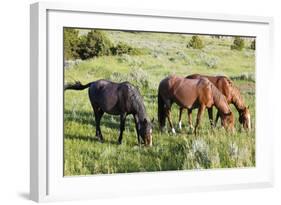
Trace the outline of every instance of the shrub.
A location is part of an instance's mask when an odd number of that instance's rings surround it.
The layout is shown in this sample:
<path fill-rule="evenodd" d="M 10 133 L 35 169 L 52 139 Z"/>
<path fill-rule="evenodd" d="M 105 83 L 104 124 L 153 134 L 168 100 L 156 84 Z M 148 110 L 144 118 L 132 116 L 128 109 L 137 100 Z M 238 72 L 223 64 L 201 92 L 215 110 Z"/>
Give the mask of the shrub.
<path fill-rule="evenodd" d="M 210 153 L 209 146 L 203 139 L 199 138 L 192 141 L 190 148 L 191 149 L 188 149 L 186 156 L 186 158 L 183 165 L 183 169 L 197 168 L 198 169 L 206 168 L 210 168 L 212 163 L 210 160 L 211 158 Z"/>
<path fill-rule="evenodd" d="M 253 73 L 242 73 L 242 74 L 235 76 L 230 76 L 230 79 L 233 80 L 243 80 L 248 81 L 255 82 L 255 74 Z"/>
<path fill-rule="evenodd" d="M 255 50 L 256 46 L 256 40 L 255 39 L 251 42 L 250 49 Z"/>
<path fill-rule="evenodd" d="M 88 36 L 82 36 L 80 39 L 80 43 L 78 47 L 77 53 L 78 53 L 81 59 L 86 59 L 99 56 L 110 55 L 111 53 L 111 49 L 113 46 L 113 45 L 109 39 L 106 35 L 106 34 L 101 31 L 96 30 L 92 30 L 86 35 Z"/>
<path fill-rule="evenodd" d="M 197 64 L 202 64 L 207 66 L 207 68 L 217 68 L 217 67 L 219 63 L 219 58 L 215 56 L 210 56 L 203 52 L 199 52 L 201 53 L 199 54 L 197 59 L 196 60 Z"/>
<path fill-rule="evenodd" d="M 128 73 L 124 73 L 114 72 L 109 76 L 109 80 L 116 82 L 123 82 L 127 81 L 139 88 L 147 88 L 151 85 L 150 84 L 147 72 L 140 68 L 131 68 Z"/>
<path fill-rule="evenodd" d="M 244 47 L 245 46 L 244 39 L 243 39 L 240 37 L 235 37 L 232 45 L 231 46 L 232 51 L 233 50 L 237 50 L 241 51 Z"/>
<path fill-rule="evenodd" d="M 142 54 L 141 50 L 137 48 L 134 48 L 125 43 L 121 42 L 116 45 L 116 46 L 111 48 L 111 51 L 113 55 L 120 55 L 124 54 L 133 55 L 138 55 Z"/>
<path fill-rule="evenodd" d="M 188 48 L 191 48 L 189 47 L 196 49 L 202 49 L 204 47 L 203 42 L 199 36 L 195 35 L 196 36 L 192 36 L 192 38 L 187 45 Z"/>
<path fill-rule="evenodd" d="M 63 42 L 64 50 L 64 56 L 65 60 L 72 60 L 78 58 L 79 56 L 77 52 L 77 50 L 79 42 L 79 36 L 78 38 L 79 31 L 75 29 L 71 28 L 64 28 L 63 33 L 64 31 L 64 44 Z"/>
<path fill-rule="evenodd" d="M 206 64 L 208 68 L 217 68 L 217 66 L 219 62 L 218 58 L 216 57 L 210 57 L 206 59 L 205 60 L 205 64 Z"/>

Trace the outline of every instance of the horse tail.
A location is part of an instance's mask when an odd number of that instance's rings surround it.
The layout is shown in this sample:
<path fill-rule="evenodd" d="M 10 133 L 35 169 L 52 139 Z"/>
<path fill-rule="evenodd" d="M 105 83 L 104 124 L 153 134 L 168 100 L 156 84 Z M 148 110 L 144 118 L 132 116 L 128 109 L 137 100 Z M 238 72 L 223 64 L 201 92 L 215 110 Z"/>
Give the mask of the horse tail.
<path fill-rule="evenodd" d="M 87 85 L 82 85 L 80 81 L 76 81 L 75 83 L 69 83 L 65 85 L 64 86 L 64 90 L 83 90 L 89 87 L 90 87 L 91 83 L 85 84 Z"/>
<path fill-rule="evenodd" d="M 158 92 L 158 121 L 161 129 L 165 126 L 166 120 L 164 105 L 165 105 L 164 101 L 161 96 L 160 93 L 159 89 Z"/>

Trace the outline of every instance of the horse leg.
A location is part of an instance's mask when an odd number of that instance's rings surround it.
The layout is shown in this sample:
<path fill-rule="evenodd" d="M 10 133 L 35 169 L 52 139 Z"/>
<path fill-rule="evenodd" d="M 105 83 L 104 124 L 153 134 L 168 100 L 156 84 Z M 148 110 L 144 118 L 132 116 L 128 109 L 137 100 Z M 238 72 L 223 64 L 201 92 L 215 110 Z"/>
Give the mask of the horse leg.
<path fill-rule="evenodd" d="M 219 111 L 217 111 L 216 119 L 215 120 L 214 127 L 216 127 L 219 117 Z"/>
<path fill-rule="evenodd" d="M 95 108 L 94 110 L 96 125 L 96 136 L 100 141 L 101 142 L 103 143 L 104 141 L 101 131 L 100 126 L 100 122 L 102 115 L 103 117 L 104 112 L 99 108 Z"/>
<path fill-rule="evenodd" d="M 193 129 L 192 120 L 192 109 L 188 109 L 188 123 L 191 129 Z"/>
<path fill-rule="evenodd" d="M 121 144 L 122 144 L 122 138 L 123 132 L 125 128 L 125 124 L 126 114 L 121 114 L 120 117 L 120 134 L 118 139 L 118 143 Z"/>
<path fill-rule="evenodd" d="M 208 114 L 210 123 L 212 128 L 214 127 L 213 116 L 213 110 L 211 106 L 209 109 L 208 107 Z"/>
<path fill-rule="evenodd" d="M 171 112 L 169 108 L 167 111 L 167 115 L 170 126 L 172 130 L 172 133 L 175 134 L 176 134 L 176 133 L 171 120 Z"/>
<path fill-rule="evenodd" d="M 202 104 L 199 108 L 197 115 L 196 123 L 194 132 L 195 134 L 196 136 L 197 134 L 197 130 L 201 120 L 203 113 L 205 109 L 205 106 L 203 105 Z"/>
<path fill-rule="evenodd" d="M 179 110 L 179 120 L 178 124 L 180 131 L 182 128 L 182 122 L 181 121 L 183 109 L 182 106 Z"/>
<path fill-rule="evenodd" d="M 140 135 L 139 134 L 139 121 L 136 115 L 132 116 L 134 117 L 135 124 L 137 135 L 138 144 L 141 145 Z"/>

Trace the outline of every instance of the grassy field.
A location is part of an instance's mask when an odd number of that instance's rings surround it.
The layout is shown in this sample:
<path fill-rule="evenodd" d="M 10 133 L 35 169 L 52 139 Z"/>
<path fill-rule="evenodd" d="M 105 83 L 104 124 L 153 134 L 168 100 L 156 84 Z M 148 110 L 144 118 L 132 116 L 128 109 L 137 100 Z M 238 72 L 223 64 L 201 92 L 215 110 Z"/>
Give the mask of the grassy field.
<path fill-rule="evenodd" d="M 246 167 L 255 166 L 255 51 L 248 48 L 252 39 L 246 39 L 246 47 L 243 51 L 230 50 L 233 38 L 225 38 L 219 39 L 208 36 L 200 36 L 206 46 L 201 50 L 186 47 L 192 35 L 134 32 L 105 31 L 107 35 L 113 43 L 123 42 L 146 51 L 144 55 L 131 56 L 126 54 L 119 56 L 105 56 L 77 62 L 65 69 L 65 82 L 72 82 L 76 80 L 86 83 L 100 79 L 107 79 L 118 82 L 127 80 L 138 87 L 143 96 L 149 119 L 155 118 L 153 133 L 153 148 L 138 147 L 135 129 L 132 116 L 127 117 L 122 146 L 117 144 L 119 129 L 119 116 L 104 115 L 101 122 L 101 128 L 105 141 L 102 145 L 95 139 L 95 123 L 89 99 L 87 90 L 79 91 L 65 91 L 64 118 L 64 172 L 65 176 L 76 175 L 88 175 L 106 173 L 118 173 L 156 171 L 217 168 Z M 235 83 L 240 89 L 246 103 L 250 108 L 252 123 L 252 131 L 248 133 L 242 130 L 238 120 L 238 114 L 233 106 L 231 107 L 235 114 L 235 133 L 228 133 L 221 127 L 211 130 L 206 111 L 204 115 L 198 137 L 191 134 L 187 124 L 187 115 L 184 111 L 183 120 L 183 130 L 177 130 L 177 134 L 173 135 L 168 127 L 164 133 L 159 132 L 157 118 L 157 88 L 161 79 L 171 74 L 185 76 L 194 73 L 220 75 L 226 75 L 233 78 Z M 174 104 L 172 110 L 173 123 L 177 128 L 178 114 L 178 106 Z M 193 121 L 195 121 L 197 110 L 193 110 Z"/>

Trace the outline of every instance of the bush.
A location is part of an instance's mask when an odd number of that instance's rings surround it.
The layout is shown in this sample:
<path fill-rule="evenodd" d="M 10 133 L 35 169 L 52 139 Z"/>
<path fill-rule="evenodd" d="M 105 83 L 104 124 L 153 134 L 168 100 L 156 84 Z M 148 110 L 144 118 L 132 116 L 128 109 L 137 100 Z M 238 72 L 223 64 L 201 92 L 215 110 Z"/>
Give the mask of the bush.
<path fill-rule="evenodd" d="M 116 82 L 123 82 L 127 81 L 131 83 L 135 86 L 139 88 L 146 88 L 150 87 L 150 83 L 148 79 L 149 79 L 148 73 L 141 68 L 131 68 L 128 73 L 124 73 L 114 72 L 109 76 L 109 80 Z"/>
<path fill-rule="evenodd" d="M 253 73 L 242 73 L 242 74 L 235 76 L 231 76 L 230 79 L 233 80 L 243 80 L 248 81 L 255 82 L 255 74 Z"/>
<path fill-rule="evenodd" d="M 255 50 L 256 46 L 255 43 L 256 45 L 256 40 L 255 39 L 251 42 L 250 49 Z"/>
<path fill-rule="evenodd" d="M 99 56 L 110 55 L 111 53 L 111 49 L 113 46 L 113 45 L 107 36 L 102 31 L 92 30 L 86 35 L 88 36 L 82 36 L 80 39 L 80 43 L 77 52 L 82 60 L 86 59 Z"/>
<path fill-rule="evenodd" d="M 78 53 L 77 52 L 79 41 L 79 36 L 78 38 L 79 31 L 75 29 L 71 28 L 64 28 L 63 33 L 64 31 L 64 45 L 63 43 L 64 49 L 64 59 L 67 60 L 73 60 L 79 57 Z"/>
<path fill-rule="evenodd" d="M 217 67 L 219 63 L 219 58 L 215 56 L 210 56 L 203 52 L 200 52 L 195 62 L 200 65 L 201 64 L 206 65 L 208 69 L 209 68 L 217 68 Z"/>
<path fill-rule="evenodd" d="M 111 48 L 111 51 L 113 55 L 120 55 L 124 54 L 133 55 L 138 55 L 142 54 L 141 50 L 137 48 L 134 48 L 125 43 L 121 42 L 117 44 L 117 46 Z"/>
<path fill-rule="evenodd" d="M 192 38 L 187 45 L 188 48 L 191 48 L 189 47 L 196 49 L 202 49 L 204 47 L 203 42 L 200 38 L 199 36 L 195 35 L 196 36 L 192 36 Z"/>
<path fill-rule="evenodd" d="M 243 39 L 240 37 L 235 37 L 232 45 L 231 46 L 232 51 L 233 50 L 237 50 L 241 51 L 244 47 L 245 46 L 244 39 Z"/>

